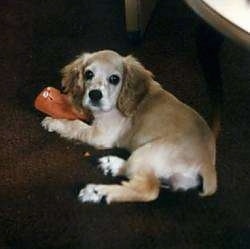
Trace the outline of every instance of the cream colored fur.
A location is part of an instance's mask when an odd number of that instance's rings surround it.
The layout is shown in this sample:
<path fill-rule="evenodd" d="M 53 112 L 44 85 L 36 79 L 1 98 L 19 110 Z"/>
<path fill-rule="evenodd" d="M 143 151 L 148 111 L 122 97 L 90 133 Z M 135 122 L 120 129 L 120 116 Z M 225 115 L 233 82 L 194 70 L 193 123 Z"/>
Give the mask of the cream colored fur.
<path fill-rule="evenodd" d="M 217 188 L 217 181 L 215 165 L 215 139 L 210 129 L 198 113 L 180 101 L 154 81 L 151 73 L 147 70 L 132 56 L 123 57 L 112 51 L 105 50 L 90 54 L 84 54 L 63 69 L 63 84 L 73 99 L 78 98 L 74 103 L 89 108 L 92 112 L 95 118 L 92 125 L 88 125 L 78 120 L 73 121 L 56 119 L 48 117 L 42 121 L 42 126 L 50 132 L 54 131 L 66 138 L 79 140 L 99 148 L 110 148 L 116 146 L 126 148 L 132 153 L 127 161 L 116 157 L 108 156 L 100 159 L 100 167 L 105 173 L 110 172 L 113 176 L 124 175 L 128 177 L 128 181 L 113 185 L 104 185 L 88 184 L 79 194 L 79 199 L 83 202 L 100 202 L 104 196 L 108 202 L 152 201 L 158 197 L 162 179 L 166 180 L 174 191 L 180 189 L 185 190 L 196 187 L 199 183 L 199 175 L 203 180 L 203 189 L 200 195 L 205 196 L 214 194 Z M 101 91 L 103 98 L 97 103 L 93 104 L 89 97 L 89 92 L 94 89 Z M 121 80 L 115 85 L 109 83 L 109 76 L 116 74 Z M 89 80 L 83 75 L 87 70 L 91 70 L 95 76 Z M 75 85 L 81 86 L 76 94 Z"/>

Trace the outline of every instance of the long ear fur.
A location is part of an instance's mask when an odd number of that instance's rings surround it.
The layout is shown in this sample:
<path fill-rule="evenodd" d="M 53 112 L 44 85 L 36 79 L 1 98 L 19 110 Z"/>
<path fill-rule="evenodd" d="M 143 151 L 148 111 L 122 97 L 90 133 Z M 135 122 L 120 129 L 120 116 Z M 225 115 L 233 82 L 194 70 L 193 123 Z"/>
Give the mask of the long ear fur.
<path fill-rule="evenodd" d="M 84 93 L 85 89 L 83 78 L 83 75 L 84 67 L 86 63 L 86 58 L 90 55 L 85 53 L 69 64 L 64 67 L 61 71 L 62 77 L 62 86 L 64 93 L 68 94 L 68 97 L 69 95 L 71 101 L 77 106 L 81 106 L 81 100 Z"/>
<path fill-rule="evenodd" d="M 133 56 L 128 56 L 124 58 L 124 78 L 122 87 L 118 98 L 117 105 L 118 109 L 126 116 L 131 116 L 137 107 L 148 91 L 149 83 L 152 79 L 152 73 L 144 68 Z"/>

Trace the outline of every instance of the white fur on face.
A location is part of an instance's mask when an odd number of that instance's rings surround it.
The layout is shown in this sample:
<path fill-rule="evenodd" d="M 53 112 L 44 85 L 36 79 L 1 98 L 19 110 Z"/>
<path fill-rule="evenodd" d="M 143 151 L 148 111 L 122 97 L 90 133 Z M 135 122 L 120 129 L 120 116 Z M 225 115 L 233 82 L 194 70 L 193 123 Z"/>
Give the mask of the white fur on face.
<path fill-rule="evenodd" d="M 82 102 L 83 106 L 90 108 L 93 112 L 98 111 L 104 111 L 106 112 L 112 110 L 116 106 L 116 102 L 122 85 L 123 70 L 122 63 L 115 64 L 107 61 L 108 62 L 99 61 L 95 61 L 89 65 L 85 68 L 85 72 L 88 70 L 92 71 L 94 75 L 91 80 L 85 80 L 85 94 Z M 101 99 L 97 104 L 93 104 L 89 96 L 89 92 L 92 90 L 97 90 L 101 91 L 103 97 Z M 109 77 L 112 75 L 117 75 L 120 79 L 119 84 L 114 85 L 109 82 Z"/>

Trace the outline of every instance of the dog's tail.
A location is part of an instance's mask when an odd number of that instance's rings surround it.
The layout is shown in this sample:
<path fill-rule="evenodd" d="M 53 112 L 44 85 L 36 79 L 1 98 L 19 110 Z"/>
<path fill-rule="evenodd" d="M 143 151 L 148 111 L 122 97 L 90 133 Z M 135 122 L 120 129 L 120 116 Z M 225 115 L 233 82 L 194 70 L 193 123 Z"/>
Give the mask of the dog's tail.
<path fill-rule="evenodd" d="M 218 138 L 221 131 L 221 120 L 220 113 L 217 113 L 213 115 L 212 123 L 211 125 L 211 129 L 214 135 L 216 142 Z"/>
<path fill-rule="evenodd" d="M 218 106 L 211 108 L 213 109 L 211 125 L 210 126 L 214 137 L 210 139 L 212 139 L 211 143 L 208 143 L 212 146 L 207 150 L 211 152 L 211 162 L 210 160 L 202 166 L 201 171 L 200 169 L 200 174 L 203 180 L 203 188 L 202 192 L 199 193 L 200 196 L 209 196 L 215 193 L 217 189 L 217 176 L 215 164 L 216 160 L 215 161 L 216 155 L 216 145 L 215 145 L 221 131 L 221 105 L 216 105 Z"/>
<path fill-rule="evenodd" d="M 199 195 L 203 197 L 204 196 L 209 196 L 215 193 L 217 189 L 217 176 L 215 166 L 214 164 L 210 164 L 208 165 L 204 165 L 202 168 L 200 173 L 203 180 L 203 185 L 202 192 L 199 193 Z"/>

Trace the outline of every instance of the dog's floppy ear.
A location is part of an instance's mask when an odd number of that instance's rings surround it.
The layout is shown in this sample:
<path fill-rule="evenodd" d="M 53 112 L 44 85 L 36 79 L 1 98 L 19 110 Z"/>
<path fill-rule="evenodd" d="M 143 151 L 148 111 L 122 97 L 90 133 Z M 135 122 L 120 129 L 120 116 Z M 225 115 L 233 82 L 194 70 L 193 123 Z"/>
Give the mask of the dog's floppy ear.
<path fill-rule="evenodd" d="M 72 62 L 67 65 L 61 70 L 62 78 L 62 87 L 64 92 L 67 93 L 76 90 L 75 88 L 83 88 L 83 72 L 86 62 L 90 55 L 89 53 L 84 53 Z"/>
<path fill-rule="evenodd" d="M 83 75 L 84 68 L 86 64 L 87 58 L 89 58 L 90 54 L 88 53 L 84 53 L 72 62 L 65 66 L 61 71 L 62 76 L 62 80 L 61 85 L 62 83 L 63 92 L 67 94 L 71 97 L 72 101 L 77 101 L 78 98 L 80 102 L 80 97 L 83 96 L 85 89 Z"/>
<path fill-rule="evenodd" d="M 141 63 L 140 63 L 132 56 L 124 57 L 124 71 L 123 84 L 118 98 L 117 105 L 118 109 L 126 116 L 131 116 L 136 109 L 138 105 L 147 93 L 148 91 L 149 83 L 152 79 L 152 73 L 144 68 Z"/>

